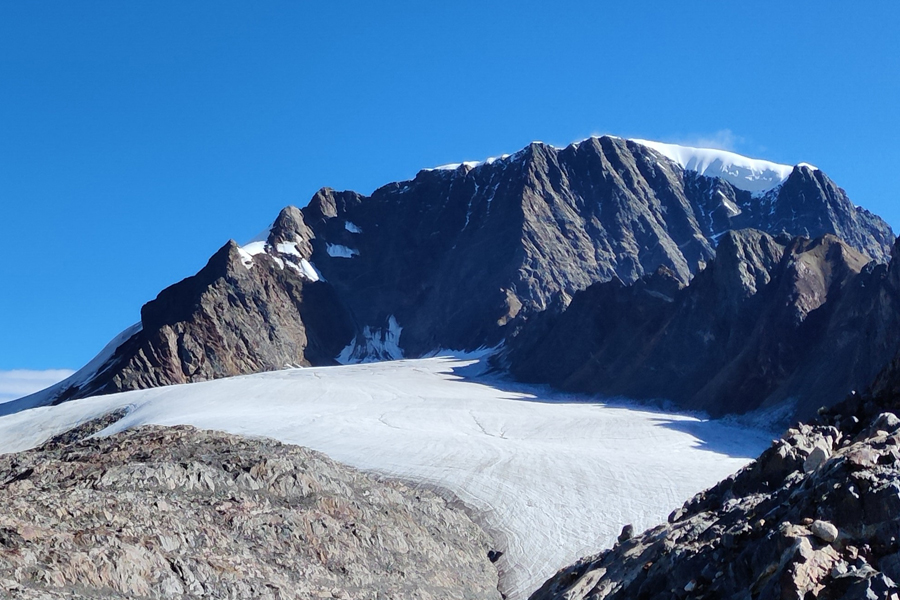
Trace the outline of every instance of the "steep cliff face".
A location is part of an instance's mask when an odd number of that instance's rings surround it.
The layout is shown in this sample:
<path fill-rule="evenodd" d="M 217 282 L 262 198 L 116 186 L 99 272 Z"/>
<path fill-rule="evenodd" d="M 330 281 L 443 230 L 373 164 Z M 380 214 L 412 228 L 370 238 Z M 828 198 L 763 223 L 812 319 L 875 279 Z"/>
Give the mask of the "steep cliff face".
<path fill-rule="evenodd" d="M 878 218 L 858 208 L 822 172 L 808 166 L 786 167 L 786 180 L 765 193 L 745 191 L 720 178 L 711 178 L 685 168 L 642 143 L 602 136 L 558 149 L 538 142 L 507 158 L 422 171 L 413 180 L 384 186 L 367 198 L 351 192 L 320 191 L 303 212 L 315 235 L 313 260 L 340 292 L 360 324 L 369 326 L 371 331 L 387 331 L 391 315 L 402 330 L 398 345 L 409 356 L 443 348 L 467 349 L 495 345 L 522 321 L 556 302 L 566 304 L 574 293 L 596 282 L 615 279 L 630 283 L 662 266 L 684 284 L 714 255 L 718 240 L 728 229 L 752 227 L 773 233 L 814 236 L 831 233 L 846 237 L 851 247 L 883 261 L 894 238 L 888 226 Z"/>
<path fill-rule="evenodd" d="M 535 317 L 509 343 L 497 361 L 522 380 L 547 382 L 564 389 L 638 398 L 671 400 L 686 408 L 704 410 L 716 415 L 791 405 L 793 415 L 810 416 L 820 406 L 837 402 L 853 389 L 865 388 L 900 346 L 896 332 L 897 308 L 889 268 L 876 265 L 836 237 L 828 235 L 814 240 L 775 238 L 753 229 L 728 232 L 721 238 L 716 259 L 685 288 L 669 271 L 661 271 L 628 287 L 618 281 L 596 284 L 576 295 L 571 304 Z"/>

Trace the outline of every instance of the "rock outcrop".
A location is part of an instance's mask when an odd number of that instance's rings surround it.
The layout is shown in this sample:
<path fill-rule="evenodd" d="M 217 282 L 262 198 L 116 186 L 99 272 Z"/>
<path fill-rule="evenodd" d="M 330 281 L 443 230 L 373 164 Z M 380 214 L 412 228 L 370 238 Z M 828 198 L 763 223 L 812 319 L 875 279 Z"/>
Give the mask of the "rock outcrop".
<path fill-rule="evenodd" d="M 33 406 L 53 404 L 80 397 L 219 378 L 299 366 L 336 364 L 334 358 L 352 341 L 355 330 L 351 317 L 328 281 L 323 281 L 309 261 L 312 232 L 305 226 L 302 213 L 293 207 L 283 210 L 271 228 L 267 240 L 256 242 L 253 254 L 229 240 L 198 273 L 166 289 L 141 309 L 141 323 L 110 344 L 111 348 L 73 376 L 49 389 L 0 406 L 1 415 Z"/>
<path fill-rule="evenodd" d="M 152 426 L 130 430 L 107 438 L 77 439 L 88 431 L 72 432 L 37 449 L 0 457 L 0 592 L 4 598 L 40 599 L 121 598 L 173 599 L 182 598 L 254 598 L 278 600 L 320 598 L 416 598 L 499 599 L 497 573 L 487 555 L 492 549 L 486 535 L 464 514 L 433 493 L 357 472 L 312 451 L 264 439 L 251 439 L 182 426 L 170 428 Z"/>
<path fill-rule="evenodd" d="M 670 515 L 669 522 L 621 542 L 612 549 L 584 559 L 560 571 L 531 596 L 531 600 L 576 599 L 608 600 L 619 599 L 725 598 L 762 600 L 790 598 L 805 599 L 900 599 L 900 418 L 890 411 L 871 417 L 871 412 L 885 403 L 862 401 L 857 397 L 826 414 L 819 424 L 794 427 L 743 471 L 698 495 Z"/>
<path fill-rule="evenodd" d="M 703 410 L 715 416 L 785 407 L 784 416 L 812 417 L 820 406 L 834 404 L 853 390 L 863 390 L 900 348 L 900 262 L 879 266 L 833 235 L 815 239 L 774 237 L 754 229 L 725 232 L 720 241 L 716 258 L 686 286 L 665 268 L 628 286 L 618 280 L 596 284 L 577 294 L 568 306 L 559 306 L 533 318 L 509 342 L 497 362 L 524 381 L 549 383 L 566 390 L 649 399 L 671 400 L 683 408 Z"/>

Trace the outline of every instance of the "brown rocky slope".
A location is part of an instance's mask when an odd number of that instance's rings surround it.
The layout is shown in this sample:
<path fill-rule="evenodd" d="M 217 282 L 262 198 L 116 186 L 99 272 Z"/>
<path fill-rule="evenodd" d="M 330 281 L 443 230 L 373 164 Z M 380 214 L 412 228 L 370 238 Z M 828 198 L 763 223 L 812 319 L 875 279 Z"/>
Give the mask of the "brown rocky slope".
<path fill-rule="evenodd" d="M 105 438 L 71 441 L 82 436 L 70 434 L 34 450 L 0 457 L 0 597 L 36 599 L 139 598 L 151 599 L 252 598 L 279 600 L 319 598 L 389 599 L 430 598 L 498 599 L 497 573 L 487 556 L 491 546 L 485 534 L 465 514 L 431 492 L 377 479 L 336 463 L 319 453 L 265 439 L 251 439 L 183 426 L 169 428 L 146 426 Z"/>

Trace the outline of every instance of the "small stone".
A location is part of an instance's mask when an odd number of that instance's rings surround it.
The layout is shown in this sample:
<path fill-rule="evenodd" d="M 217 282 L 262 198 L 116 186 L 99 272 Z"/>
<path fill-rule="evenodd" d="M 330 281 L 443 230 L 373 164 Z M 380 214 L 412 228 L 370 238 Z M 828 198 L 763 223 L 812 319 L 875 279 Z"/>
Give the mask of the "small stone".
<path fill-rule="evenodd" d="M 821 540 L 827 543 L 832 543 L 838 538 L 839 532 L 837 528 L 832 524 L 826 521 L 817 520 L 813 522 L 810 528 L 812 534 Z"/>
<path fill-rule="evenodd" d="M 883 430 L 887 432 L 892 432 L 900 428 L 900 419 L 894 413 L 886 412 L 879 415 L 873 423 L 873 427 L 877 430 Z"/>
<path fill-rule="evenodd" d="M 849 570 L 847 562 L 843 560 L 840 560 L 833 566 L 831 574 L 832 578 L 838 578 L 846 574 Z"/>
<path fill-rule="evenodd" d="M 827 461 L 830 456 L 830 450 L 826 448 L 824 444 L 817 444 L 813 449 L 805 460 L 803 466 L 803 471 L 806 473 L 810 473 L 814 471 Z"/>
<path fill-rule="evenodd" d="M 632 524 L 626 524 L 622 529 L 620 534 L 617 539 L 619 543 L 623 543 L 633 538 L 634 536 L 634 529 Z"/>

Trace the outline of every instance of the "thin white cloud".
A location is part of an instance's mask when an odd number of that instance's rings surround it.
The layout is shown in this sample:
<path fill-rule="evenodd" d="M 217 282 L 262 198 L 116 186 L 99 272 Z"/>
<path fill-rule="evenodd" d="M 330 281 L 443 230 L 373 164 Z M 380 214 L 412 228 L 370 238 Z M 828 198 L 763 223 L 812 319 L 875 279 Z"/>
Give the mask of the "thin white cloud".
<path fill-rule="evenodd" d="M 0 403 L 7 402 L 43 389 L 60 381 L 72 375 L 74 371 L 67 369 L 29 370 L 20 369 L 16 370 L 0 370 Z"/>
<path fill-rule="evenodd" d="M 747 141 L 742 137 L 737 135 L 729 129 L 722 129 L 710 134 L 702 134 L 690 136 L 672 142 L 681 145 L 702 148 L 707 148 L 731 151 L 736 151 L 737 147 Z"/>

